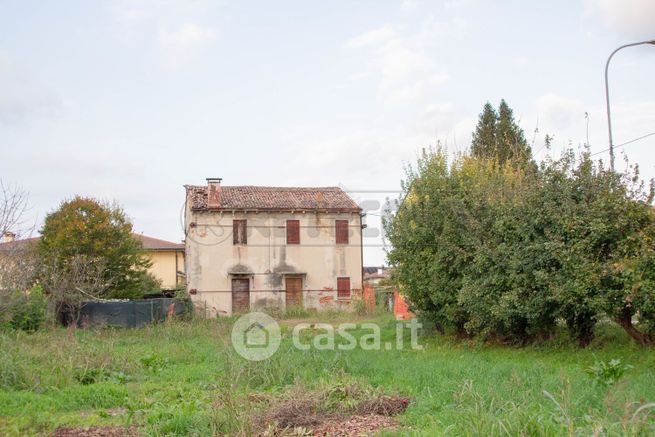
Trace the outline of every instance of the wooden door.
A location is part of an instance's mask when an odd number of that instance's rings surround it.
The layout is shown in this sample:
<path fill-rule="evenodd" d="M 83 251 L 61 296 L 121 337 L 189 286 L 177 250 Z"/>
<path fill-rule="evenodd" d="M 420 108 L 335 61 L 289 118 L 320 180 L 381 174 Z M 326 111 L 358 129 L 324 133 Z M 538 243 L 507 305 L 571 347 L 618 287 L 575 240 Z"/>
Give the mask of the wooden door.
<path fill-rule="evenodd" d="M 301 307 L 303 304 L 303 299 L 302 278 L 286 278 L 286 307 Z"/>
<path fill-rule="evenodd" d="M 250 280 L 246 278 L 247 279 L 232 279 L 232 313 L 239 313 L 248 312 L 250 308 L 250 303 L 249 290 Z"/>
<path fill-rule="evenodd" d="M 338 298 L 343 299 L 350 298 L 351 294 L 350 283 L 350 277 L 338 277 L 337 280 L 337 294 Z"/>

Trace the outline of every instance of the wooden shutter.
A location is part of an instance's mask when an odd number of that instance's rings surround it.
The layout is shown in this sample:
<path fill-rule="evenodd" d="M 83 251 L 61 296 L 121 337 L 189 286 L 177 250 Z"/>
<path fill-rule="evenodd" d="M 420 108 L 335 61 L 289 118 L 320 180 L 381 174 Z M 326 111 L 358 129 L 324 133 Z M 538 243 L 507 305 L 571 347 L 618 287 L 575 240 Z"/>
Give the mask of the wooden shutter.
<path fill-rule="evenodd" d="M 287 220 L 286 231 L 287 244 L 300 244 L 300 231 L 299 220 Z"/>
<path fill-rule="evenodd" d="M 340 298 L 349 298 L 350 296 L 350 278 L 348 277 L 341 277 L 337 278 L 337 297 Z"/>
<path fill-rule="evenodd" d="M 250 283 L 249 279 L 245 278 L 245 279 L 240 278 L 238 279 L 232 279 L 232 312 L 234 313 L 245 312 L 249 311 L 250 307 Z"/>
<path fill-rule="evenodd" d="M 233 220 L 233 244 L 236 245 L 247 244 L 247 220 Z"/>
<path fill-rule="evenodd" d="M 349 237 L 348 220 L 335 220 L 335 226 L 336 244 L 349 244 Z"/>

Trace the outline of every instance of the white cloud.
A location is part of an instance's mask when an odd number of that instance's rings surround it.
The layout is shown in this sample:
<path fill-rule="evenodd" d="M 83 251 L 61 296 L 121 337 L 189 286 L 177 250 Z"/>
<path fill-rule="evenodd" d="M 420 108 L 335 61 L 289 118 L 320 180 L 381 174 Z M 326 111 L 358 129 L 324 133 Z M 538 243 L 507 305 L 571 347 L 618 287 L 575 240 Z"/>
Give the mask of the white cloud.
<path fill-rule="evenodd" d="M 124 0 L 114 3 L 114 16 L 116 37 L 125 44 L 137 46 L 144 43 L 156 50 L 163 65 L 168 68 L 178 68 L 192 63 L 199 58 L 199 53 L 217 39 L 218 32 L 215 23 L 211 26 L 200 24 L 208 20 L 217 7 L 223 6 L 221 2 L 211 2 L 204 0 Z"/>
<path fill-rule="evenodd" d="M 384 26 L 384 27 L 366 32 L 349 40 L 346 44 L 346 48 L 354 49 L 361 48 L 384 43 L 396 37 L 396 32 L 389 26 Z"/>
<path fill-rule="evenodd" d="M 216 30 L 210 27 L 205 27 L 192 23 L 186 23 L 172 30 L 161 29 L 158 36 L 158 41 L 162 62 L 167 68 L 174 69 L 191 64 L 199 58 L 199 53 L 215 40 L 217 34 Z"/>
<path fill-rule="evenodd" d="M 411 11 L 415 10 L 418 6 L 419 3 L 418 0 L 402 0 L 401 3 L 401 8 L 406 11 Z"/>
<path fill-rule="evenodd" d="M 581 125 L 585 118 L 585 113 L 590 109 L 581 101 L 576 99 L 568 98 L 552 93 L 548 93 L 537 98 L 536 103 L 536 108 L 540 124 L 547 126 L 549 130 L 556 132 L 561 132 L 570 129 L 574 124 Z"/>
<path fill-rule="evenodd" d="M 425 27 L 413 35 L 403 36 L 389 26 L 385 26 L 364 33 L 351 39 L 345 46 L 348 50 L 358 50 L 369 56 L 369 70 L 374 70 L 379 78 L 378 97 L 385 106 L 390 107 L 416 103 L 422 99 L 429 99 L 448 79 L 448 75 L 440 69 L 435 61 L 428 53 L 425 35 Z"/>
<path fill-rule="evenodd" d="M 617 32 L 623 34 L 636 38 L 640 38 L 651 39 L 655 38 L 655 0 L 588 0 L 588 5 L 593 12 L 599 15 L 604 22 L 612 29 Z"/>
<path fill-rule="evenodd" d="M 0 123 L 13 124 L 32 117 L 51 117 L 56 115 L 61 109 L 63 105 L 62 99 L 57 96 L 55 92 L 35 78 L 32 73 L 18 66 L 6 55 L 0 52 Z"/>
<path fill-rule="evenodd" d="M 216 31 L 210 27 L 205 27 L 192 23 L 186 23 L 173 30 L 160 29 L 158 40 L 161 47 L 167 50 L 172 50 L 185 49 L 202 46 L 212 41 L 216 38 Z"/>
<path fill-rule="evenodd" d="M 408 131 L 420 133 L 434 139 L 441 138 L 445 141 L 445 136 L 450 133 L 456 121 L 457 114 L 452 103 L 431 103 L 424 107 L 421 112 L 418 112 L 407 121 L 407 127 Z"/>
<path fill-rule="evenodd" d="M 205 0 L 118 0 L 112 3 L 115 19 L 121 26 L 141 26 L 146 25 L 152 21 L 160 23 L 165 22 L 177 21 L 182 17 L 196 16 L 206 10 L 212 2 Z"/>

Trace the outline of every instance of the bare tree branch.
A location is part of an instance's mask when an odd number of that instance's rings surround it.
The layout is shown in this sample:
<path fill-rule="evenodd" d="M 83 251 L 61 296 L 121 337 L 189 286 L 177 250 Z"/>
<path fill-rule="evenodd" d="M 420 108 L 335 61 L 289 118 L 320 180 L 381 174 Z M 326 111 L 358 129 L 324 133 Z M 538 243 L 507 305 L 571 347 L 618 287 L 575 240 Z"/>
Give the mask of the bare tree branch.
<path fill-rule="evenodd" d="M 37 264 L 30 241 L 9 241 L 0 244 L 0 313 L 6 315 L 6 310 L 11 303 L 13 293 L 17 291 L 26 292 L 34 283 Z M 11 233 L 15 237 L 22 235 L 27 231 L 25 215 L 28 210 L 28 194 L 18 186 L 9 186 L 0 181 L 0 238 Z"/>
<path fill-rule="evenodd" d="M 12 233 L 18 238 L 24 236 L 30 228 L 26 226 L 26 215 L 29 209 L 28 204 L 29 197 L 27 192 L 17 185 L 7 185 L 0 179 L 0 237 L 8 233 Z"/>
<path fill-rule="evenodd" d="M 55 257 L 50 264 L 42 266 L 42 270 L 40 274 L 41 282 L 50 300 L 55 303 L 55 310 L 61 322 L 67 325 L 77 321 L 82 302 L 91 298 L 97 300 L 112 283 L 106 279 L 106 264 L 103 259 L 77 255 L 66 260 L 62 263 L 57 261 Z"/>
<path fill-rule="evenodd" d="M 29 241 L 12 241 L 26 232 L 25 217 L 28 207 L 28 194 L 18 186 L 9 186 L 0 181 L 0 292 L 0 320 L 7 321 L 11 316 L 10 308 L 34 283 L 37 264 Z M 5 236 L 12 236 L 11 241 L 4 242 Z"/>

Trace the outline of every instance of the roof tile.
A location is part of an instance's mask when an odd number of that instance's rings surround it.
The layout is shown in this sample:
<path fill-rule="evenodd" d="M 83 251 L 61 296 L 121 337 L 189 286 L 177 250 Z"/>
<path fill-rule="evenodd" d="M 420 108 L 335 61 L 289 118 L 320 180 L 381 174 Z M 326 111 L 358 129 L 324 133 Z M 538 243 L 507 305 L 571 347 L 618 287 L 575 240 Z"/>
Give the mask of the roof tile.
<path fill-rule="evenodd" d="M 322 210 L 352 212 L 360 212 L 361 209 L 354 200 L 339 187 L 274 187 L 252 186 L 222 186 L 220 196 L 220 210 Z M 207 186 L 185 186 L 192 210 L 208 210 L 207 203 Z"/>

